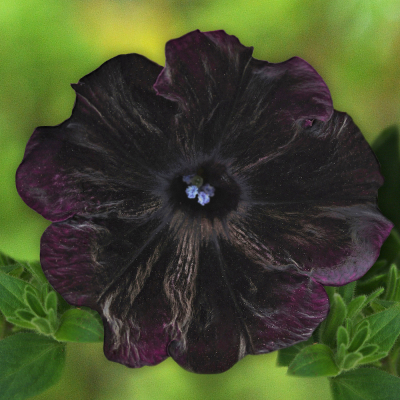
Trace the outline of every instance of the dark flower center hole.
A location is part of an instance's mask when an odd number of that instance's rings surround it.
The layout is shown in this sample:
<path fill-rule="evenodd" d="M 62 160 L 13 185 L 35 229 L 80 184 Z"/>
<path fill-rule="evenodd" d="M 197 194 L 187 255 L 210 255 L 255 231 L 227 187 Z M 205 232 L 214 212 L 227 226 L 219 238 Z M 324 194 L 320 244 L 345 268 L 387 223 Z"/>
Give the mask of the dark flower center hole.
<path fill-rule="evenodd" d="M 231 211 L 236 210 L 240 199 L 241 191 L 239 185 L 223 164 L 217 163 L 208 163 L 187 171 L 173 178 L 170 187 L 169 194 L 173 204 L 177 207 L 193 216 L 198 215 L 209 217 L 222 217 Z"/>

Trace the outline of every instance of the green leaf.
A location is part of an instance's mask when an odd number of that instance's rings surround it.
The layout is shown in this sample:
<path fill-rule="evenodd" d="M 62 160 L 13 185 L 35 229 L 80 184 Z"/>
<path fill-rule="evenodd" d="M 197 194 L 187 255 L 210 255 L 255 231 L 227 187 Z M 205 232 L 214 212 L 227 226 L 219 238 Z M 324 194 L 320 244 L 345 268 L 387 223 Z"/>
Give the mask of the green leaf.
<path fill-rule="evenodd" d="M 393 299 L 394 301 L 399 302 L 400 302 L 400 277 L 399 277 L 396 282 L 395 295 L 394 293 Z"/>
<path fill-rule="evenodd" d="M 311 338 L 306 341 L 301 342 L 295 345 L 282 349 L 278 351 L 277 364 L 277 366 L 284 367 L 288 367 L 298 353 L 304 348 L 308 346 L 313 344 L 313 342 L 312 338 Z"/>
<path fill-rule="evenodd" d="M 30 311 L 25 309 L 20 309 L 22 310 L 17 310 L 15 313 L 16 316 L 21 319 L 29 322 L 34 318 L 37 316 Z"/>
<path fill-rule="evenodd" d="M 385 299 L 390 301 L 395 299 L 396 292 L 398 275 L 398 271 L 396 265 L 392 264 L 390 268 L 389 273 L 387 279 L 387 283 L 385 295 Z"/>
<path fill-rule="evenodd" d="M 45 307 L 47 312 L 49 312 L 51 310 L 57 311 L 57 305 L 58 301 L 57 300 L 57 296 L 55 292 L 54 291 L 50 291 L 47 295 L 45 301 Z"/>
<path fill-rule="evenodd" d="M 338 328 L 343 322 L 345 320 L 347 311 L 346 306 L 342 298 L 339 293 L 334 293 L 333 298 L 331 305 L 331 309 L 326 320 L 321 326 L 321 341 L 326 344 L 333 345 L 336 339 L 336 332 Z"/>
<path fill-rule="evenodd" d="M 367 345 L 363 347 L 360 350 L 361 353 L 364 357 L 369 356 L 376 352 L 379 348 L 379 346 L 375 345 Z"/>
<path fill-rule="evenodd" d="M 378 313 L 368 316 L 365 320 L 369 322 L 371 333 L 368 343 L 378 345 L 381 351 L 389 352 L 400 333 L 400 303 Z"/>
<path fill-rule="evenodd" d="M 356 286 L 356 281 L 355 281 L 348 284 L 337 288 L 337 292 L 341 295 L 343 299 L 346 304 L 350 303 L 354 295 Z"/>
<path fill-rule="evenodd" d="M 40 332 L 46 335 L 49 335 L 53 333 L 54 332 L 48 320 L 44 318 L 39 317 L 35 317 L 31 322 L 35 325 L 36 329 Z"/>
<path fill-rule="evenodd" d="M 351 341 L 349 346 L 348 349 L 349 352 L 355 352 L 361 347 L 362 347 L 368 338 L 370 333 L 369 331 L 369 327 L 367 326 L 357 332 Z"/>
<path fill-rule="evenodd" d="M 344 359 L 347 354 L 346 345 L 343 343 L 341 343 L 337 350 L 336 357 L 337 364 L 340 368 L 342 366 L 343 362 Z"/>
<path fill-rule="evenodd" d="M 365 304 L 366 305 L 370 303 L 376 299 L 384 292 L 384 288 L 382 287 L 380 288 L 379 288 L 369 295 L 367 297 Z"/>
<path fill-rule="evenodd" d="M 70 309 L 63 314 L 61 318 L 61 323 L 59 329 L 54 335 L 57 340 L 71 342 L 99 342 L 103 341 L 104 328 L 100 320 L 91 312 L 81 309 Z"/>
<path fill-rule="evenodd" d="M 316 344 L 307 347 L 300 351 L 289 366 L 288 371 L 288 375 L 305 376 L 311 377 L 322 376 L 336 376 L 340 371 L 335 362 L 333 352 L 328 346 L 321 344 Z"/>
<path fill-rule="evenodd" d="M 349 335 L 346 329 L 342 326 L 340 326 L 337 331 L 337 347 L 339 348 L 341 344 L 344 344 L 346 348 L 347 347 L 349 343 Z"/>
<path fill-rule="evenodd" d="M 377 299 L 372 303 L 375 305 L 379 305 L 381 308 L 378 310 L 382 311 L 391 307 L 397 304 L 398 303 L 394 301 L 380 300 L 382 299 Z"/>
<path fill-rule="evenodd" d="M 367 356 L 363 357 L 358 363 L 358 365 L 361 365 L 373 363 L 382 359 L 387 356 L 387 352 L 377 352 Z"/>
<path fill-rule="evenodd" d="M 28 329 L 36 330 L 36 328 L 32 323 L 25 320 L 20 319 L 16 317 L 8 317 L 7 320 L 10 323 L 21 328 Z"/>
<path fill-rule="evenodd" d="M 40 262 L 36 261 L 37 262 L 23 262 L 22 264 L 28 272 L 30 272 L 33 277 L 40 283 L 44 284 L 44 283 L 48 284 L 48 281 L 43 272 Z"/>
<path fill-rule="evenodd" d="M 42 317 L 46 317 L 46 313 L 38 298 L 29 291 L 25 290 L 24 297 L 24 299 L 26 303 L 29 307 L 37 316 Z"/>
<path fill-rule="evenodd" d="M 20 400 L 37 395 L 57 382 L 61 375 L 65 362 L 65 345 L 50 338 L 33 333 L 24 332 L 10 336 L 0 341 L 0 363 L 1 367 L 0 382 L 0 400 Z"/>
<path fill-rule="evenodd" d="M 2 252 L 0 250 L 0 266 L 5 266 L 13 264 L 17 264 L 17 262 L 13 259 Z"/>
<path fill-rule="evenodd" d="M 354 325 L 353 327 L 353 322 L 350 318 L 346 318 L 344 322 L 344 326 L 347 331 L 350 337 L 351 336 L 353 335 Z"/>
<path fill-rule="evenodd" d="M 373 368 L 368 368 L 364 367 L 342 373 L 336 377 L 329 379 L 334 400 L 394 400 L 399 399 L 400 387 L 400 378 L 391 375 L 381 370 Z"/>
<path fill-rule="evenodd" d="M 23 301 L 22 301 L 26 286 L 31 286 L 30 284 L 20 279 L 6 274 L 0 271 L 0 310 L 6 318 L 14 316 L 15 311 L 18 309 L 25 309 L 27 308 Z"/>
<path fill-rule="evenodd" d="M 358 296 L 352 300 L 349 304 L 347 308 L 347 316 L 348 318 L 352 318 L 358 314 L 362 309 L 367 299 L 365 295 L 360 295 L 362 296 Z"/>
<path fill-rule="evenodd" d="M 362 354 L 357 352 L 358 353 L 351 353 L 347 355 L 344 359 L 342 366 L 343 369 L 346 370 L 354 368 L 357 364 L 363 357 Z"/>

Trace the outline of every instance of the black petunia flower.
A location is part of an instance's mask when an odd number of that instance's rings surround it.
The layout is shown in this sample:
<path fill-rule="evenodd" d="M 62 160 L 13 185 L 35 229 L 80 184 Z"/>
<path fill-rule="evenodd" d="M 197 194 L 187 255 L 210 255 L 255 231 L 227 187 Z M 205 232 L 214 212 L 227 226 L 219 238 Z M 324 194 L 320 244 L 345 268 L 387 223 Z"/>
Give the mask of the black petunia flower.
<path fill-rule="evenodd" d="M 241 45 L 237 38 L 220 31 L 203 33 L 196 31 L 167 43 L 165 69 L 137 54 L 117 56 L 72 86 L 78 95 L 71 117 L 59 126 L 37 128 L 28 144 L 23 161 L 17 172 L 17 189 L 27 205 L 54 223 L 44 232 L 41 243 L 41 260 L 44 272 L 53 286 L 71 305 L 92 307 L 102 315 L 105 329 L 104 352 L 109 359 L 133 367 L 157 364 L 170 356 L 183 367 L 193 372 L 212 373 L 225 371 L 247 354 L 260 354 L 286 347 L 307 339 L 326 316 L 329 308 L 327 295 L 322 285 L 342 285 L 362 277 L 375 261 L 392 225 L 377 209 L 377 191 L 383 182 L 376 157 L 348 114 L 334 111 L 329 91 L 323 80 L 307 62 L 295 57 L 285 62 L 274 64 L 252 58 L 252 48 Z"/>

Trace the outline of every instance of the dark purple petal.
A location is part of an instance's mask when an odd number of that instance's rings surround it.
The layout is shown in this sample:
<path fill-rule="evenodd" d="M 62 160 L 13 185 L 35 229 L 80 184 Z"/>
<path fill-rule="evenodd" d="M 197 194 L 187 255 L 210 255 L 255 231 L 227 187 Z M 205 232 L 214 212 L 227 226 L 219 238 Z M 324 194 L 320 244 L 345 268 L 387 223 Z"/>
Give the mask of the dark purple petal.
<path fill-rule="evenodd" d="M 349 116 L 336 111 L 331 120 L 325 123 L 317 121 L 309 128 L 293 131 L 292 137 L 287 138 L 287 143 L 279 146 L 266 140 L 258 142 L 258 152 L 264 156 L 251 163 L 244 158 L 238 159 L 232 167 L 250 189 L 249 199 L 245 218 L 232 219 L 232 226 L 239 245 L 243 246 L 243 251 L 260 260 L 269 260 L 277 266 L 293 262 L 299 270 L 309 273 L 318 281 L 327 285 L 342 285 L 357 279 L 367 271 L 377 259 L 382 244 L 393 226 L 378 210 L 376 201 L 379 188 L 383 182 L 378 163 L 371 149 Z"/>
<path fill-rule="evenodd" d="M 152 86 L 162 68 L 137 54 L 115 57 L 73 86 L 77 93 L 76 103 L 71 118 L 56 127 L 37 128 L 27 146 L 24 159 L 17 172 L 17 188 L 24 201 L 31 207 L 48 219 L 59 222 L 76 214 L 92 214 L 112 212 L 125 214 L 136 213 L 140 210 L 157 207 L 158 198 L 151 193 L 154 171 L 164 169 L 168 160 L 168 136 L 170 132 L 167 125 L 172 116 L 174 104 L 156 95 Z"/>
<path fill-rule="evenodd" d="M 236 164 L 247 166 L 266 160 L 273 154 L 285 152 L 286 148 L 296 138 L 300 139 L 306 135 L 301 132 L 310 128 L 320 121 L 328 121 L 333 113 L 333 106 L 329 90 L 320 75 L 306 62 L 300 58 L 296 57 L 282 63 L 274 64 L 265 61 L 253 60 L 248 67 L 246 78 L 243 80 L 241 89 L 237 96 L 232 112 L 232 116 L 223 129 L 221 144 L 219 148 L 222 155 L 234 159 Z"/>
<path fill-rule="evenodd" d="M 337 203 L 345 205 L 366 203 L 370 202 L 376 204 L 378 189 L 383 184 L 383 179 L 379 171 L 379 164 L 370 147 L 357 127 L 347 114 L 335 111 L 331 119 L 325 123 L 316 120 L 312 127 L 294 129 L 290 131 L 281 131 L 270 132 L 259 136 L 255 143 L 249 142 L 248 148 L 242 152 L 242 157 L 237 157 L 232 163 L 232 169 L 245 180 L 251 191 L 250 195 L 253 203 L 261 202 L 270 203 L 326 202 L 325 204 Z"/>
<path fill-rule="evenodd" d="M 199 254 L 199 264 L 196 285 L 196 294 L 193 300 L 193 312 L 185 334 L 180 339 L 172 341 L 168 349 L 171 356 L 185 369 L 199 373 L 214 373 L 226 371 L 247 354 L 256 354 L 268 352 L 292 345 L 300 341 L 308 339 L 321 321 L 325 318 L 329 308 L 327 296 L 322 286 L 309 278 L 298 274 L 292 266 L 288 266 L 285 271 L 272 271 L 251 261 L 238 251 L 227 241 L 223 239 L 220 247 L 216 240 L 212 242 L 203 244 Z"/>
<path fill-rule="evenodd" d="M 163 288 L 163 280 L 172 252 L 176 251 L 158 221 L 154 219 L 134 229 L 132 225 L 121 222 L 98 219 L 96 223 L 92 221 L 76 217 L 70 220 L 53 224 L 47 229 L 42 238 L 41 255 L 42 267 L 50 283 L 69 303 L 78 306 L 88 306 L 96 310 L 102 315 L 105 327 L 105 353 L 108 358 L 131 367 L 138 367 L 157 364 L 167 357 L 167 345 L 170 341 L 168 328 L 172 321 L 171 308 Z"/>
<path fill-rule="evenodd" d="M 382 215 L 374 204 L 356 205 L 347 206 L 319 203 L 295 203 L 294 201 L 288 204 L 278 204 L 260 205 L 249 208 L 246 212 L 245 218 L 237 217 L 231 219 L 229 225 L 232 240 L 248 258 L 262 265 L 269 263 L 272 269 L 280 270 L 284 265 L 291 264 L 301 273 L 311 276 L 317 281 L 325 285 L 339 286 L 354 281 L 366 273 L 379 256 L 380 247 L 392 228 L 392 224 Z"/>
<path fill-rule="evenodd" d="M 158 94 L 170 100 L 176 101 L 182 114 L 178 114 L 175 124 L 177 131 L 176 146 L 181 148 L 182 153 L 187 156 L 195 157 L 202 151 L 212 151 L 213 147 L 221 138 L 221 132 L 215 132 L 213 127 L 217 124 L 225 124 L 228 119 L 246 67 L 251 59 L 253 48 L 243 46 L 235 36 L 227 35 L 224 31 L 206 32 L 194 31 L 178 39 L 169 41 L 166 46 L 166 66 L 158 78 L 154 86 Z"/>
<path fill-rule="evenodd" d="M 247 148 L 249 143 L 270 131 L 286 129 L 290 130 L 296 122 L 307 127 L 313 119 L 327 121 L 334 111 L 329 90 L 320 76 L 308 63 L 297 57 L 282 63 L 273 64 L 251 58 L 252 48 L 241 45 L 236 37 L 228 35 L 223 31 L 205 32 L 194 31 L 180 38 L 168 42 L 166 48 L 166 65 L 154 86 L 158 93 L 166 98 L 178 102 L 183 115 L 178 115 L 176 125 L 179 132 L 176 146 L 181 146 L 184 154 L 195 157 L 195 152 L 212 152 L 216 145 L 221 145 L 224 155 L 235 156 L 237 151 L 231 152 L 232 148 L 240 149 Z M 223 151 L 226 145 L 227 151 Z"/>

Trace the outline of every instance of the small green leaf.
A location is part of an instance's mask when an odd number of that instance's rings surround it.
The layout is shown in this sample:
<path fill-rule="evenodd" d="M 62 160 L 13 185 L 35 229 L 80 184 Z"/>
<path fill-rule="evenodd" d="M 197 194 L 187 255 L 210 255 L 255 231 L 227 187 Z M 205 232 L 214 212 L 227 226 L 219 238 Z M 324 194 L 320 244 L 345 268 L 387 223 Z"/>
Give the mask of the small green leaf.
<path fill-rule="evenodd" d="M 18 278 L 10 276 L 5 273 L 0 271 L 0 310 L 6 318 L 14 316 L 16 310 L 26 308 L 26 306 L 22 301 L 24 292 L 26 287 L 32 285 Z"/>
<path fill-rule="evenodd" d="M 30 272 L 33 277 L 40 283 L 45 284 L 43 283 L 48 283 L 48 281 L 43 272 L 40 262 L 36 261 L 37 262 L 25 262 L 21 263 L 25 268 L 28 272 Z"/>
<path fill-rule="evenodd" d="M 385 289 L 382 287 L 377 289 L 369 295 L 368 295 L 366 300 L 365 305 L 369 304 L 376 299 L 383 293 Z"/>
<path fill-rule="evenodd" d="M 16 316 L 21 319 L 29 322 L 34 318 L 37 316 L 30 311 L 25 309 L 20 309 L 22 310 L 17 310 L 15 313 Z"/>
<path fill-rule="evenodd" d="M 351 341 L 349 346 L 348 348 L 348 352 L 356 352 L 365 343 L 369 336 L 369 329 L 368 325 L 357 332 Z"/>
<path fill-rule="evenodd" d="M 29 308 L 38 316 L 41 317 L 46 317 L 46 313 L 42 305 L 38 299 L 38 298 L 34 296 L 31 292 L 26 290 L 24 294 L 24 299 Z"/>
<path fill-rule="evenodd" d="M 364 357 L 369 356 L 376 352 L 379 348 L 379 346 L 375 345 L 365 345 L 367 346 L 363 346 L 360 350 L 361 353 Z"/>
<path fill-rule="evenodd" d="M 374 304 L 374 306 L 379 305 L 380 307 L 379 311 L 382 311 L 391 307 L 397 304 L 397 303 L 398 302 L 385 300 L 377 299 L 371 304 Z"/>
<path fill-rule="evenodd" d="M 0 363 L 1 367 L 0 382 L 0 399 L 9 400 L 7 399 L 20 400 L 34 396 L 42 392 L 49 387 L 56 383 L 60 376 L 65 363 L 65 345 L 47 337 L 33 333 L 24 332 L 12 335 L 0 341 Z"/>
<path fill-rule="evenodd" d="M 55 332 L 58 328 L 57 314 L 56 313 L 53 309 L 50 309 L 47 316 L 49 322 L 52 328 L 52 332 Z"/>
<path fill-rule="evenodd" d="M 6 253 L 0 252 L 0 266 L 5 266 L 13 264 L 17 264 L 17 262 L 13 259 L 5 254 Z"/>
<path fill-rule="evenodd" d="M 346 348 L 347 347 L 349 343 L 349 335 L 346 329 L 342 326 L 340 326 L 337 331 L 337 347 L 339 348 L 341 344 L 344 344 Z"/>
<path fill-rule="evenodd" d="M 54 334 L 55 338 L 60 341 L 77 342 L 99 342 L 103 341 L 104 328 L 100 320 L 91 312 L 81 309 L 70 309 L 62 315 L 59 330 Z"/>
<path fill-rule="evenodd" d="M 345 303 L 348 304 L 350 303 L 354 295 L 356 286 L 356 281 L 354 281 L 348 284 L 337 288 L 338 293 L 341 295 Z"/>
<path fill-rule="evenodd" d="M 382 359 L 387 356 L 387 352 L 377 352 L 367 356 L 363 357 L 358 363 L 358 365 L 363 365 L 373 363 Z"/>
<path fill-rule="evenodd" d="M 396 282 L 395 287 L 395 292 L 393 297 L 393 301 L 398 302 L 400 302 L 400 277 L 399 277 Z"/>
<path fill-rule="evenodd" d="M 333 352 L 328 346 L 321 344 L 316 344 L 307 347 L 300 351 L 289 366 L 288 371 L 288 375 L 305 376 L 311 377 L 322 376 L 336 376 L 340 371 L 335 362 Z"/>
<path fill-rule="evenodd" d="M 350 337 L 353 335 L 354 325 L 353 327 L 353 322 L 350 318 L 346 318 L 344 322 L 344 326 L 348 333 Z"/>
<path fill-rule="evenodd" d="M 358 353 L 351 353 L 347 355 L 344 359 L 343 363 L 343 367 L 341 367 L 345 370 L 348 370 L 353 368 L 357 365 L 358 361 L 359 361 L 363 358 L 362 354 L 357 352 Z"/>
<path fill-rule="evenodd" d="M 326 344 L 332 346 L 336 339 L 336 332 L 338 328 L 343 322 L 345 320 L 347 311 L 346 306 L 342 298 L 339 293 L 334 293 L 333 298 L 331 305 L 331 309 L 326 320 L 321 326 L 321 341 Z"/>
<path fill-rule="evenodd" d="M 336 356 L 337 365 L 341 368 L 343 361 L 347 354 L 346 345 L 343 343 L 341 343 L 337 351 Z"/>
<path fill-rule="evenodd" d="M 387 283 L 385 295 L 385 299 L 391 301 L 393 301 L 395 297 L 396 291 L 397 286 L 398 272 L 397 268 L 395 264 L 392 264 L 390 268 L 389 273 L 387 279 Z"/>
<path fill-rule="evenodd" d="M 277 364 L 277 366 L 284 367 L 288 367 L 298 353 L 304 348 L 308 346 L 313 344 L 313 342 L 312 338 L 311 338 L 306 341 L 301 342 L 295 345 L 282 349 L 278 351 Z"/>
<path fill-rule="evenodd" d="M 45 301 L 45 307 L 47 312 L 52 309 L 53 310 L 56 312 L 57 310 L 57 296 L 55 292 L 54 291 L 50 291 L 47 295 Z"/>
<path fill-rule="evenodd" d="M 357 332 L 365 328 L 366 327 L 370 328 L 369 327 L 369 323 L 368 320 L 364 320 L 366 319 L 362 320 L 356 325 L 356 326 L 354 331 Z"/>
<path fill-rule="evenodd" d="M 347 315 L 348 318 L 352 318 L 358 314 L 362 309 L 364 305 L 366 302 L 367 297 L 364 295 L 360 295 L 362 296 L 358 296 L 351 301 L 348 306 L 347 309 L 348 310 Z"/>
<path fill-rule="evenodd" d="M 44 318 L 39 317 L 35 317 L 31 322 L 35 325 L 36 329 L 41 333 L 48 335 L 52 334 L 54 332 L 48 320 Z"/>
<path fill-rule="evenodd" d="M 29 329 L 36 330 L 36 328 L 32 323 L 25 320 L 20 319 L 16 317 L 8 317 L 7 320 L 10 323 L 14 325 L 25 329 Z M 1 396 L 0 398 L 1 400 Z"/>
<path fill-rule="evenodd" d="M 365 320 L 369 322 L 371 333 L 369 340 L 368 339 L 369 344 L 374 344 L 378 345 L 381 351 L 389 352 L 400 333 L 400 303 L 378 313 L 368 316 Z"/>
<path fill-rule="evenodd" d="M 2 270 L 7 273 L 7 270 L 9 270 L 8 274 L 15 277 L 19 278 L 24 271 L 24 269 L 22 266 L 18 265 L 14 266 L 13 265 L 10 271 L 9 267 L 3 267 Z"/>
<path fill-rule="evenodd" d="M 364 367 L 350 371 L 344 372 L 336 377 L 329 379 L 334 400 L 395 400 L 399 398 L 400 388 L 400 378 L 391 375 L 381 370 L 373 368 Z"/>

